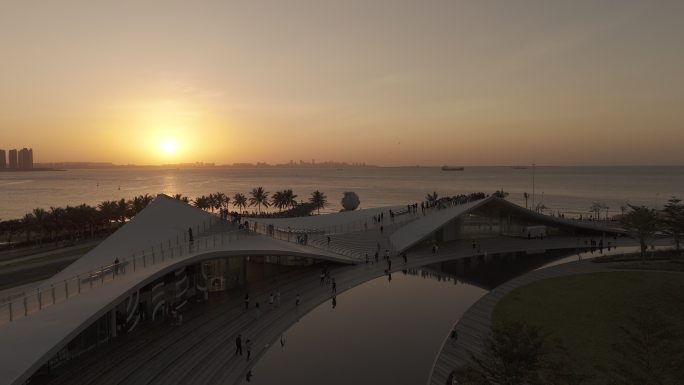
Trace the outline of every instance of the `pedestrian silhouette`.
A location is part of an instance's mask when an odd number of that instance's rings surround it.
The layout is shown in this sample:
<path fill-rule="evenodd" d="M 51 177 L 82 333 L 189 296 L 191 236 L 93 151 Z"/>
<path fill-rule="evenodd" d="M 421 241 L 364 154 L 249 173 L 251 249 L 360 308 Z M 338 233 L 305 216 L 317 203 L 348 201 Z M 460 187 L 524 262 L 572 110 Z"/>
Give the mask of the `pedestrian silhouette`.
<path fill-rule="evenodd" d="M 235 342 L 236 344 L 236 350 L 235 354 L 237 357 L 238 353 L 241 357 L 243 355 L 242 344 L 241 334 L 238 334 L 238 335 Z"/>

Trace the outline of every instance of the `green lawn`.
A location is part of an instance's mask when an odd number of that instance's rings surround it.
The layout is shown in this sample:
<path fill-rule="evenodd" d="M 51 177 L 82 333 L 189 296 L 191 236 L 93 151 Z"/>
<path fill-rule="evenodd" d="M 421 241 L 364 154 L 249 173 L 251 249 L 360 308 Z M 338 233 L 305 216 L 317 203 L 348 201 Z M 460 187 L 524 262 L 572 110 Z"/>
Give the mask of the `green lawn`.
<path fill-rule="evenodd" d="M 660 314 L 684 334 L 684 274 L 659 272 L 610 272 L 564 277 L 540 281 L 518 288 L 502 299 L 495 309 L 493 315 L 493 322 L 510 321 L 520 321 L 539 326 L 554 337 L 561 339 L 571 357 L 584 372 L 597 376 L 592 383 L 602 383 L 597 366 L 609 367 L 615 362 L 616 356 L 611 346 L 625 338 L 620 326 L 631 326 L 630 317 L 639 317 L 647 312 Z M 680 340 L 681 349 L 684 350 L 684 340 Z"/>

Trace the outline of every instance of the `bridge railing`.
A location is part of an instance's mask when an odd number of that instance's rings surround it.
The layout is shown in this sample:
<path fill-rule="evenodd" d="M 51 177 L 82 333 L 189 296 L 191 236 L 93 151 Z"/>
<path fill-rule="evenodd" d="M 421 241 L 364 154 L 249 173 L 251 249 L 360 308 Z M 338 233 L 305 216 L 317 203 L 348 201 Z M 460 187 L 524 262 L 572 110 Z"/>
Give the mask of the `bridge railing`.
<path fill-rule="evenodd" d="M 40 285 L 28 291 L 24 291 L 10 295 L 0 300 L 0 325 L 28 316 L 49 307 L 66 301 L 85 292 L 97 289 L 111 281 L 122 278 L 127 275 L 157 265 L 182 256 L 215 249 L 219 246 L 253 236 L 247 231 L 241 229 L 210 236 L 201 236 L 219 219 L 211 217 L 206 220 L 192 227 L 198 237 L 191 242 L 187 230 L 179 233 L 166 241 L 125 256 L 113 256 L 113 260 L 119 261 L 88 270 L 66 278 L 60 281 Z"/>

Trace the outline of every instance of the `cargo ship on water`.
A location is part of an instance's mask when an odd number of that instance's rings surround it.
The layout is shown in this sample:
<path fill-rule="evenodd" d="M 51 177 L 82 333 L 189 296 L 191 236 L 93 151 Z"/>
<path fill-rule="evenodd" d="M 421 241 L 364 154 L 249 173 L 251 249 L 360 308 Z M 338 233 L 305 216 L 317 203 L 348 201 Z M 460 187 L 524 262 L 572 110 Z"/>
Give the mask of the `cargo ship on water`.
<path fill-rule="evenodd" d="M 446 166 L 446 165 L 441 168 L 442 171 L 464 171 L 464 167 L 458 167 Z"/>

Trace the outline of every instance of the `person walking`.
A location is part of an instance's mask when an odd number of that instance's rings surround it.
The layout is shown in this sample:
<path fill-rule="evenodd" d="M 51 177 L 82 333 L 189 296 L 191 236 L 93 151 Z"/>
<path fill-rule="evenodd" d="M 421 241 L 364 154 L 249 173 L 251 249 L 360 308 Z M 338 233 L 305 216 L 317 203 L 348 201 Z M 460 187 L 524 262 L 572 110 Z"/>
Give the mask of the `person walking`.
<path fill-rule="evenodd" d="M 247 355 L 246 360 L 249 361 L 251 356 L 251 349 L 252 343 L 250 339 L 247 339 L 245 343 L 245 347 L 247 352 Z"/>
<path fill-rule="evenodd" d="M 369 258 L 368 253 L 365 253 L 365 263 L 368 264 L 369 262 Z"/>
<path fill-rule="evenodd" d="M 236 350 L 235 354 L 236 356 L 238 355 L 242 356 L 243 354 L 242 345 L 242 341 L 241 334 L 238 334 L 238 335 L 235 341 L 236 345 Z"/>
<path fill-rule="evenodd" d="M 405 266 L 407 263 L 407 254 L 405 251 L 402 256 L 404 261 Z"/>
<path fill-rule="evenodd" d="M 190 226 L 188 229 L 188 238 L 190 243 L 193 243 L 194 241 L 192 228 Z"/>
<path fill-rule="evenodd" d="M 274 295 L 272 292 L 269 297 L 269 307 L 272 309 L 274 306 L 274 299 L 275 301 Z"/>
<path fill-rule="evenodd" d="M 391 259 L 388 258 L 387 260 L 388 266 L 388 271 L 391 271 L 391 267 L 392 263 Z"/>
<path fill-rule="evenodd" d="M 375 263 L 378 263 L 379 259 L 379 253 L 377 250 L 374 255 Z"/>
<path fill-rule="evenodd" d="M 334 296 L 336 293 L 336 282 L 334 278 L 332 280 L 332 292 Z"/>
<path fill-rule="evenodd" d="M 119 262 L 120 264 L 118 257 L 116 257 L 114 261 L 114 275 L 117 275 L 119 272 Z"/>

